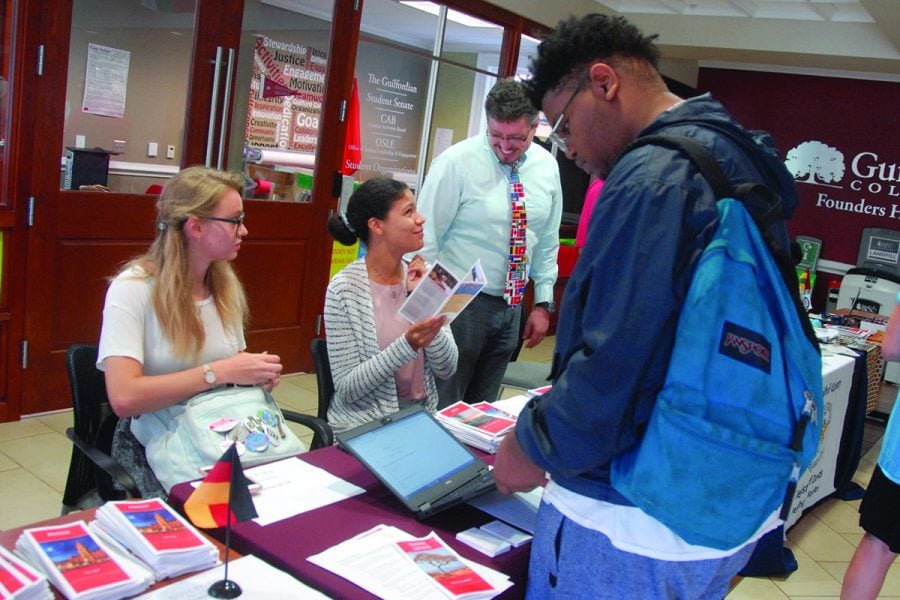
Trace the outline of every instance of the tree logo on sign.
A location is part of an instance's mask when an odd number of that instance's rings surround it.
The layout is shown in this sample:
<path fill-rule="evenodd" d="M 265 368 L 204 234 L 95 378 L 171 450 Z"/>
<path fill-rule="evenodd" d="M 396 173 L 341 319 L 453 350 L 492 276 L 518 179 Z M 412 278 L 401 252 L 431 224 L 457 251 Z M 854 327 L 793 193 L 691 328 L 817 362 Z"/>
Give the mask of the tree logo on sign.
<path fill-rule="evenodd" d="M 844 176 L 845 170 L 844 156 L 842 152 L 822 142 L 813 140 L 804 142 L 790 150 L 785 161 L 785 165 L 796 181 L 806 183 L 822 185 L 839 188 L 843 186 L 833 185 L 841 181 Z"/>

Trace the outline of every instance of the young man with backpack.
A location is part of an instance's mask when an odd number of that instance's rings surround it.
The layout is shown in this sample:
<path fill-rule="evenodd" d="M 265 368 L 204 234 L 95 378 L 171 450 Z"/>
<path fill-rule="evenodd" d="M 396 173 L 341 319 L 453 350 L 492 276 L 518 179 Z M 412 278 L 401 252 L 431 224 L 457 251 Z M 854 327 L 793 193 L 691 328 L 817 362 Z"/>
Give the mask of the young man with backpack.
<path fill-rule="evenodd" d="M 565 292 L 558 323 L 551 392 L 530 402 L 520 415 L 514 434 L 507 435 L 498 453 L 494 473 L 501 492 L 532 490 L 549 474 L 532 549 L 528 586 L 529 598 L 723 598 L 732 577 L 745 565 L 758 539 L 780 523 L 777 509 L 743 541 L 725 549 L 687 542 L 660 521 L 631 503 L 611 483 L 612 464 L 640 444 L 666 378 L 678 320 L 698 260 L 718 225 L 717 198 L 701 173 L 681 151 L 659 145 L 646 145 L 622 154 L 639 137 L 659 134 L 689 137 L 710 152 L 732 185 L 760 182 L 781 198 L 787 219 L 798 203 L 793 181 L 769 136 L 744 130 L 709 94 L 684 100 L 669 92 L 657 68 L 659 53 L 653 40 L 623 18 L 594 14 L 563 21 L 541 44 L 531 66 L 530 94 L 554 126 L 551 137 L 584 170 L 605 180 L 602 200 L 592 217 L 587 240 Z M 789 241 L 783 219 L 768 228 L 780 248 L 787 250 Z"/>

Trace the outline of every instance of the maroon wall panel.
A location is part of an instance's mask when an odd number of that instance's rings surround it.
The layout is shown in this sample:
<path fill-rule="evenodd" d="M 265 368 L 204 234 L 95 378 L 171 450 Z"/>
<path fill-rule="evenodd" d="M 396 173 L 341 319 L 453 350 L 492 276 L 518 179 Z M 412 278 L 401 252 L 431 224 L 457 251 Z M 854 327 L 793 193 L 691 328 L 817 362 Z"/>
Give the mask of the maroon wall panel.
<path fill-rule="evenodd" d="M 789 226 L 792 235 L 809 235 L 823 240 L 821 258 L 855 265 L 863 227 L 878 227 L 900 231 L 900 83 L 828 77 L 709 68 L 701 68 L 698 80 L 698 92 L 710 91 L 747 128 L 768 130 L 774 136 L 782 156 L 795 176 L 801 204 Z"/>

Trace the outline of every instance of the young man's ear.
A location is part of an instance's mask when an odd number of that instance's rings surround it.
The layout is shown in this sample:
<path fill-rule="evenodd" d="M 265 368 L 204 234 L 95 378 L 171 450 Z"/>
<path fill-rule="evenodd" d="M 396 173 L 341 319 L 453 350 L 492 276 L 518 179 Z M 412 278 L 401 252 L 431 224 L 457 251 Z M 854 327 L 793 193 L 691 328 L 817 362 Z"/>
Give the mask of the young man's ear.
<path fill-rule="evenodd" d="M 605 63 L 597 62 L 592 65 L 589 70 L 589 74 L 593 93 L 607 100 L 614 98 L 618 90 L 619 84 L 618 74 L 613 67 Z"/>

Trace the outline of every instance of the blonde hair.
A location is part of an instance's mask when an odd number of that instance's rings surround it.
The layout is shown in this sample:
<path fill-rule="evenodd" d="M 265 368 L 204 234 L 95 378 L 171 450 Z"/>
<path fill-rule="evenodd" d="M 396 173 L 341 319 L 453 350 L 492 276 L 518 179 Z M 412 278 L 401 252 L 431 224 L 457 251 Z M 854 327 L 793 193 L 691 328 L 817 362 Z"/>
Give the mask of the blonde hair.
<path fill-rule="evenodd" d="M 243 181 L 240 175 L 197 166 L 182 170 L 166 184 L 157 202 L 157 235 L 149 250 L 144 254 L 133 259 L 124 267 L 126 271 L 136 267 L 152 280 L 151 303 L 165 335 L 171 343 L 175 354 L 183 359 L 196 359 L 205 343 L 205 333 L 198 309 L 193 298 L 188 275 L 187 251 L 184 226 L 189 217 L 205 218 L 212 215 L 219 201 L 226 192 L 233 190 L 242 193 Z M 204 278 L 204 283 L 214 299 L 217 310 L 226 330 L 234 334 L 247 323 L 248 309 L 244 290 L 229 261 L 217 259 L 209 265 Z"/>

